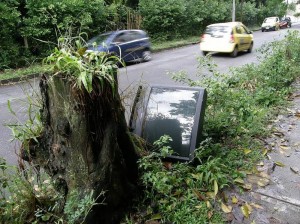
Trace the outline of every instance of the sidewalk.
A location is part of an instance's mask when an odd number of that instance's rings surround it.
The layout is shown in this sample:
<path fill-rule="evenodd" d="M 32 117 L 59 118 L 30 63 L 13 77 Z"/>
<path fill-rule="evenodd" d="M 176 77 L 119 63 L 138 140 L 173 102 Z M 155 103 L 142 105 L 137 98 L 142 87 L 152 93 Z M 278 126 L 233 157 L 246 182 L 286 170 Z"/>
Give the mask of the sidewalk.
<path fill-rule="evenodd" d="M 230 201 L 232 208 L 232 214 L 228 216 L 228 221 L 233 224 L 300 224 L 300 78 L 294 85 L 296 89 L 295 93 L 290 98 L 291 104 L 287 109 L 287 113 L 283 115 L 279 115 L 274 122 L 273 133 L 265 143 L 265 150 L 261 150 L 265 155 L 265 160 L 257 164 L 257 170 L 256 174 L 248 174 L 245 183 L 251 190 L 242 194 L 236 189 L 230 192 L 227 196 Z M 238 200 L 230 200 L 235 196 Z"/>

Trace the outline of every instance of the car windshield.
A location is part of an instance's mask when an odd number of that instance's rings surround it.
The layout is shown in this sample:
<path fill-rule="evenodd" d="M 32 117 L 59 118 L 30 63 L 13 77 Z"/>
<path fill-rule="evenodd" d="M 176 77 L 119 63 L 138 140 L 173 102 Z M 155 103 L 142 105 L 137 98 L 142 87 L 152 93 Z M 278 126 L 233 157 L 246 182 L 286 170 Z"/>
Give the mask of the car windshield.
<path fill-rule="evenodd" d="M 96 44 L 97 45 L 101 45 L 105 44 L 106 39 L 109 37 L 110 33 L 105 33 L 107 34 L 102 34 L 93 38 L 88 41 L 88 45 L 90 46 L 94 44 L 95 42 Z"/>
<path fill-rule="evenodd" d="M 264 21 L 264 23 L 270 23 L 275 22 L 275 18 L 266 18 Z"/>
<path fill-rule="evenodd" d="M 208 26 L 206 29 L 205 33 L 208 34 L 212 34 L 210 35 L 215 34 L 213 35 L 220 34 L 224 34 L 231 33 L 232 28 L 229 26 L 225 26 L 219 25 L 221 26 Z"/>

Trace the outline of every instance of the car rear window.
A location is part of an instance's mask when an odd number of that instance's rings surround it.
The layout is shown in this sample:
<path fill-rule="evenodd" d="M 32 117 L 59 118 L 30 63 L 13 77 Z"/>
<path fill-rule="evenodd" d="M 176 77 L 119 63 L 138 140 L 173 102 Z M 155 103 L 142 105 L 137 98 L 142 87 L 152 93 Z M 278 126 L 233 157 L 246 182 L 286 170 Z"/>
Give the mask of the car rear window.
<path fill-rule="evenodd" d="M 95 44 L 100 45 L 104 43 L 105 43 L 105 42 L 107 39 L 111 34 L 109 33 L 105 34 L 102 34 L 93 38 L 88 41 L 88 45 L 91 46 L 89 45 L 93 45 L 93 43 L 97 43 Z"/>
<path fill-rule="evenodd" d="M 228 34 L 232 32 L 232 28 L 229 26 L 208 26 L 206 29 L 205 34 L 216 35 Z"/>
<path fill-rule="evenodd" d="M 275 22 L 277 20 L 274 18 L 267 18 L 264 20 L 264 24 L 265 23 Z"/>

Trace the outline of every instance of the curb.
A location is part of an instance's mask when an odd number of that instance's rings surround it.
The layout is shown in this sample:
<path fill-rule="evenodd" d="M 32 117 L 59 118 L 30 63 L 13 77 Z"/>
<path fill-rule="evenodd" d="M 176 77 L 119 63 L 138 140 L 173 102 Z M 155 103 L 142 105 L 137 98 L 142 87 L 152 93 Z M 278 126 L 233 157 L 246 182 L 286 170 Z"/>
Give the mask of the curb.
<path fill-rule="evenodd" d="M 28 79 L 37 78 L 35 77 L 39 77 L 43 74 L 34 73 L 36 74 L 33 74 L 21 77 L 11 78 L 10 79 L 0 80 L 0 86 L 7 85 L 9 85 L 24 81 L 27 81 Z"/>

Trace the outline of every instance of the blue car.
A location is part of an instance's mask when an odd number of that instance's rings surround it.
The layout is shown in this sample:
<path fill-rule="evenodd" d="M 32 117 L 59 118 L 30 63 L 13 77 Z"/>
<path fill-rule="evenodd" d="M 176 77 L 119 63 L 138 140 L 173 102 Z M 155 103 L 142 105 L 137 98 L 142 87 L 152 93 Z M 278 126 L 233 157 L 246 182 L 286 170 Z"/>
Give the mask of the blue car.
<path fill-rule="evenodd" d="M 108 32 L 97 36 L 93 38 L 87 42 L 88 46 L 87 51 L 95 51 L 111 53 L 121 58 L 124 62 L 143 61 L 147 61 L 151 60 L 151 46 L 149 38 L 146 32 L 141 30 L 117 30 L 119 31 Z"/>

